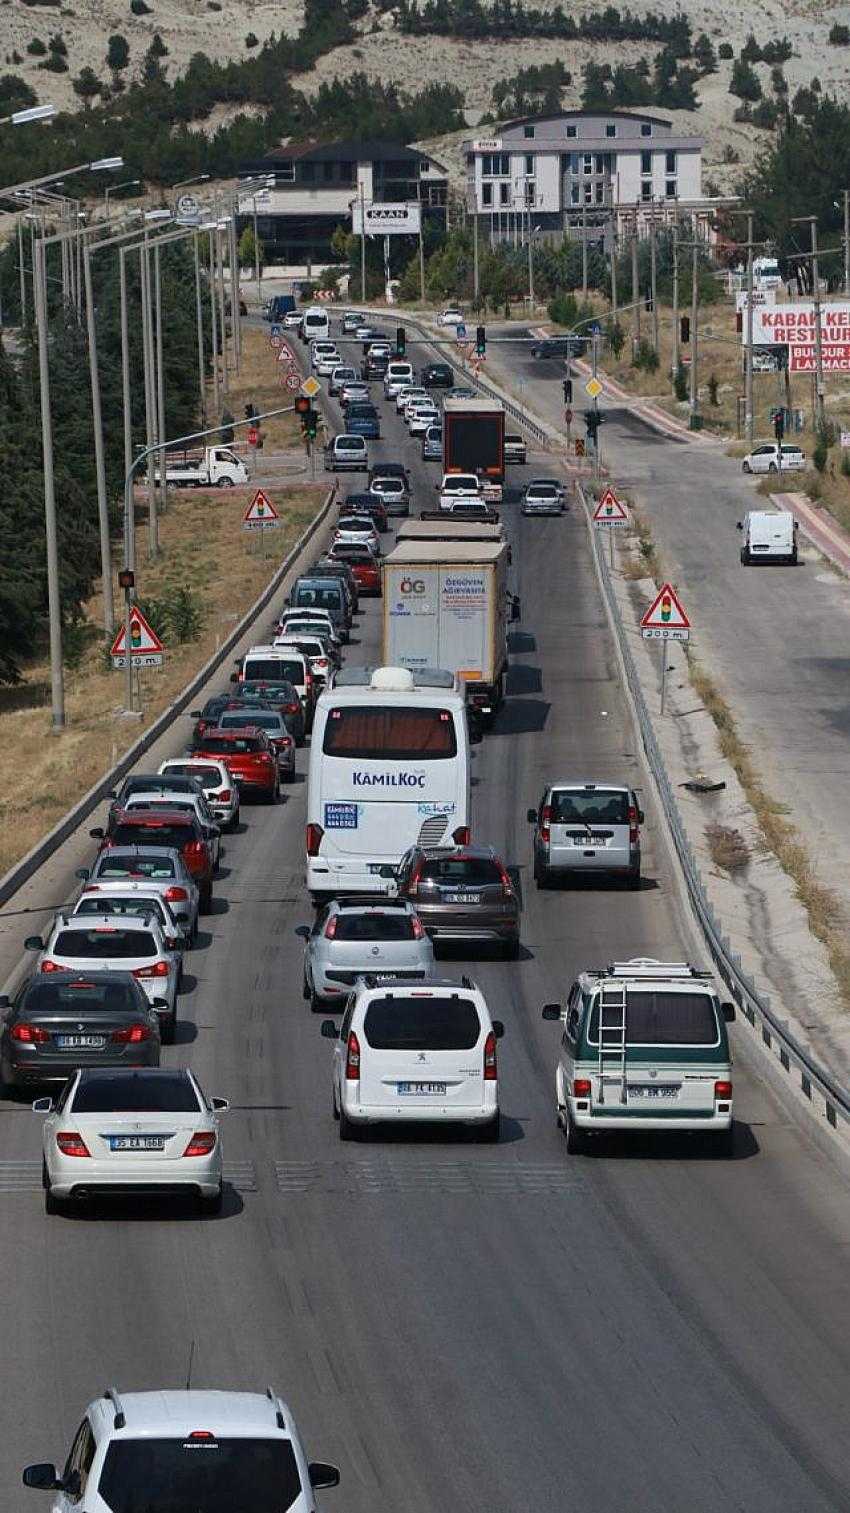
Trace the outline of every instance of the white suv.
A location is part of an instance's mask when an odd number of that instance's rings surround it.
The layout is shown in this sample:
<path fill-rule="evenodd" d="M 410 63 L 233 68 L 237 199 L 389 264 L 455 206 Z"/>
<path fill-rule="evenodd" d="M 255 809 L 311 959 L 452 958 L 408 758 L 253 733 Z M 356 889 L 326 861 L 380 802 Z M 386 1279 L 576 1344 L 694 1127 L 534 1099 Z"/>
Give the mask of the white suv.
<path fill-rule="evenodd" d="M 145 1507 L 249 1509 L 254 1513 L 311 1513 L 315 1506 L 313 1490 L 339 1485 L 339 1469 L 323 1462 L 308 1462 L 288 1406 L 268 1388 L 266 1394 L 208 1390 L 161 1390 L 120 1395 L 110 1387 L 103 1396 L 90 1404 L 76 1434 L 61 1476 L 52 1463 L 31 1464 L 23 1471 L 24 1486 L 52 1492 L 51 1513 L 78 1513 L 82 1504 L 88 1513 L 129 1513 L 139 1505 L 140 1488 L 144 1488 Z"/>
<path fill-rule="evenodd" d="M 496 1043 L 504 1032 L 501 1022 L 492 1020 L 482 991 L 466 976 L 459 982 L 440 979 L 414 986 L 402 980 L 380 983 L 368 977 L 350 994 L 339 1031 L 332 1020 L 323 1021 L 321 1035 L 333 1040 L 332 1100 L 341 1140 L 356 1140 L 366 1125 L 383 1121 L 424 1122 L 457 1122 L 476 1127 L 480 1140 L 498 1141 L 500 1128 Z"/>

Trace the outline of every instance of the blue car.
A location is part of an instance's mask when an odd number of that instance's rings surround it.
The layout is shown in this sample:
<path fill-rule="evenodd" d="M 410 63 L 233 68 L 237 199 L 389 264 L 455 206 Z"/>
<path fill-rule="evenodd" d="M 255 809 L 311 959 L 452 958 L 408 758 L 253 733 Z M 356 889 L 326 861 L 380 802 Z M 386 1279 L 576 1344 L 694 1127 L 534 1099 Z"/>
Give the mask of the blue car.
<path fill-rule="evenodd" d="M 376 407 L 370 403 L 350 403 L 346 411 L 346 430 L 348 434 L 358 435 L 368 439 L 380 439 L 380 419 Z"/>

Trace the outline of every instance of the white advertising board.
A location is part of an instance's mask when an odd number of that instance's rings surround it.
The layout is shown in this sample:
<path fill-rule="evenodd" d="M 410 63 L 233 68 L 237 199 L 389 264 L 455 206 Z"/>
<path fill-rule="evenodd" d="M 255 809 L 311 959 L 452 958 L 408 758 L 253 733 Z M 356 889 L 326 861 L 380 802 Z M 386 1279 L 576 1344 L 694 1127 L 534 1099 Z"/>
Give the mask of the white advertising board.
<path fill-rule="evenodd" d="M 418 202 L 381 203 L 377 202 L 367 202 L 362 208 L 359 201 L 355 201 L 353 207 L 353 234 L 360 235 L 365 230 L 366 235 L 418 234 L 420 229 L 420 207 Z"/>

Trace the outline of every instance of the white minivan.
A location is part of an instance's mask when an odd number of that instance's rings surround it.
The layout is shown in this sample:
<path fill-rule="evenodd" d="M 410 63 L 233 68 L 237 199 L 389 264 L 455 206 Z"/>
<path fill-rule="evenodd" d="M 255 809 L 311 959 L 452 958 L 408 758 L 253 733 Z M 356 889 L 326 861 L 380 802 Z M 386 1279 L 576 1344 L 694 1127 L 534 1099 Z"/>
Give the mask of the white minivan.
<path fill-rule="evenodd" d="M 338 686 L 320 695 L 316 707 L 309 764 L 306 839 L 306 885 L 315 903 L 335 894 L 383 894 L 394 891 L 396 867 L 410 846 L 463 845 L 471 841 L 470 747 L 464 694 L 453 687 L 418 686 L 408 668 L 379 667 L 355 685 Z"/>
<path fill-rule="evenodd" d="M 383 381 L 384 394 L 386 399 L 395 398 L 401 386 L 413 384 L 414 379 L 413 365 L 408 361 L 402 360 L 391 360 L 388 365 Z"/>
<path fill-rule="evenodd" d="M 757 510 L 748 512 L 737 527 L 743 534 L 740 556 L 743 564 L 748 565 L 758 561 L 780 562 L 794 565 L 798 562 L 797 523 L 788 511 Z"/>
<path fill-rule="evenodd" d="M 367 974 L 350 993 L 339 1031 L 332 1019 L 322 1022 L 322 1036 L 333 1040 L 332 1105 L 342 1141 L 358 1139 L 367 1125 L 390 1121 L 456 1123 L 473 1126 L 480 1141 L 495 1142 L 499 1140 L 500 1122 L 496 1044 L 504 1032 L 502 1022 L 492 1019 L 483 993 L 467 976 L 460 983 L 442 979 L 412 984 L 401 979 L 381 983 Z"/>
<path fill-rule="evenodd" d="M 304 342 L 309 343 L 315 340 L 327 340 L 330 335 L 330 325 L 328 311 L 320 306 L 311 306 L 305 310 L 302 319 L 302 331 Z"/>

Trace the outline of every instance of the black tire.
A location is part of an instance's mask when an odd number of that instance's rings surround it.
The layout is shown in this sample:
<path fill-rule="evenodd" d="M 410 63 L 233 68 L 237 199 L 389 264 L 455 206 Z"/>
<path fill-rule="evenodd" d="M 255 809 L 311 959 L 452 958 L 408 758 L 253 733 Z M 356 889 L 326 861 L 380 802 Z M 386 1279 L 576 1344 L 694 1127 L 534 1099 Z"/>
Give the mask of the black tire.
<path fill-rule="evenodd" d="M 488 1144 L 499 1142 L 501 1130 L 501 1121 L 500 1114 L 498 1111 L 494 1118 L 476 1129 L 475 1134 L 476 1142 Z"/>
<path fill-rule="evenodd" d="M 177 1024 L 177 1013 L 175 1008 L 163 1021 L 161 1025 L 161 1040 L 162 1044 L 170 1045 L 174 1044 L 176 1038 Z"/>
<path fill-rule="evenodd" d="M 335 1093 L 332 1093 L 332 1114 L 334 1121 L 339 1122 L 340 1117 L 339 1110 L 337 1106 Z"/>
<path fill-rule="evenodd" d="M 789 565 L 798 565 L 798 552 L 796 546 L 789 558 Z"/>
<path fill-rule="evenodd" d="M 744 461 L 742 465 L 742 471 L 745 473 L 750 474 L 752 471 L 751 467 L 748 462 Z"/>
<path fill-rule="evenodd" d="M 538 890 L 548 890 L 551 886 L 551 878 L 548 869 L 535 861 L 533 875 Z"/>
<path fill-rule="evenodd" d="M 711 1137 L 713 1150 L 716 1156 L 721 1159 L 731 1159 L 734 1155 L 734 1121 L 728 1129 L 715 1132 Z"/>
<path fill-rule="evenodd" d="M 627 885 L 630 890 L 639 890 L 641 886 L 641 874 L 640 867 L 629 872 L 627 876 Z"/>
<path fill-rule="evenodd" d="M 564 1126 L 566 1146 L 568 1154 L 573 1155 L 587 1154 L 587 1136 L 585 1132 L 576 1128 L 570 1119 L 569 1114 L 565 1112 L 564 1119 Z"/>
<path fill-rule="evenodd" d="M 46 1186 L 44 1190 L 44 1199 L 45 1213 L 50 1216 L 59 1216 L 67 1213 L 67 1200 L 54 1196 L 49 1186 Z"/>
<path fill-rule="evenodd" d="M 233 480 L 226 478 L 222 478 L 218 481 L 217 486 L 219 488 L 228 488 L 233 487 Z"/>
<path fill-rule="evenodd" d="M 215 1216 L 221 1213 L 223 1205 L 223 1187 L 221 1184 L 216 1193 L 209 1195 L 199 1194 L 197 1199 L 199 1211 L 206 1216 Z"/>
<path fill-rule="evenodd" d="M 211 911 L 213 891 L 212 884 L 207 884 L 202 887 L 200 892 L 199 913 L 207 914 Z"/>
<path fill-rule="evenodd" d="M 751 560 L 749 552 L 747 548 L 742 548 L 740 554 L 740 558 L 742 565 L 749 565 Z"/>
<path fill-rule="evenodd" d="M 777 464 L 771 462 L 768 467 L 768 473 L 774 473 L 778 472 Z"/>
<path fill-rule="evenodd" d="M 361 1130 L 359 1126 L 351 1121 L 341 1106 L 338 1111 L 339 1115 L 339 1137 L 341 1142 L 358 1142 L 361 1138 Z"/>
<path fill-rule="evenodd" d="M 41 1180 L 43 1190 L 47 1191 L 49 1187 L 49 1177 L 47 1167 L 46 1160 L 43 1156 Z"/>
<path fill-rule="evenodd" d="M 328 1007 L 312 987 L 309 995 L 311 1012 L 315 1013 L 328 1011 Z"/>
<path fill-rule="evenodd" d="M 519 956 L 520 946 L 520 942 L 519 937 L 502 942 L 502 955 L 505 960 L 517 960 Z"/>
<path fill-rule="evenodd" d="M 311 1002 L 312 996 L 310 987 L 308 981 L 305 969 L 303 976 L 302 991 L 302 997 L 304 1001 Z"/>

